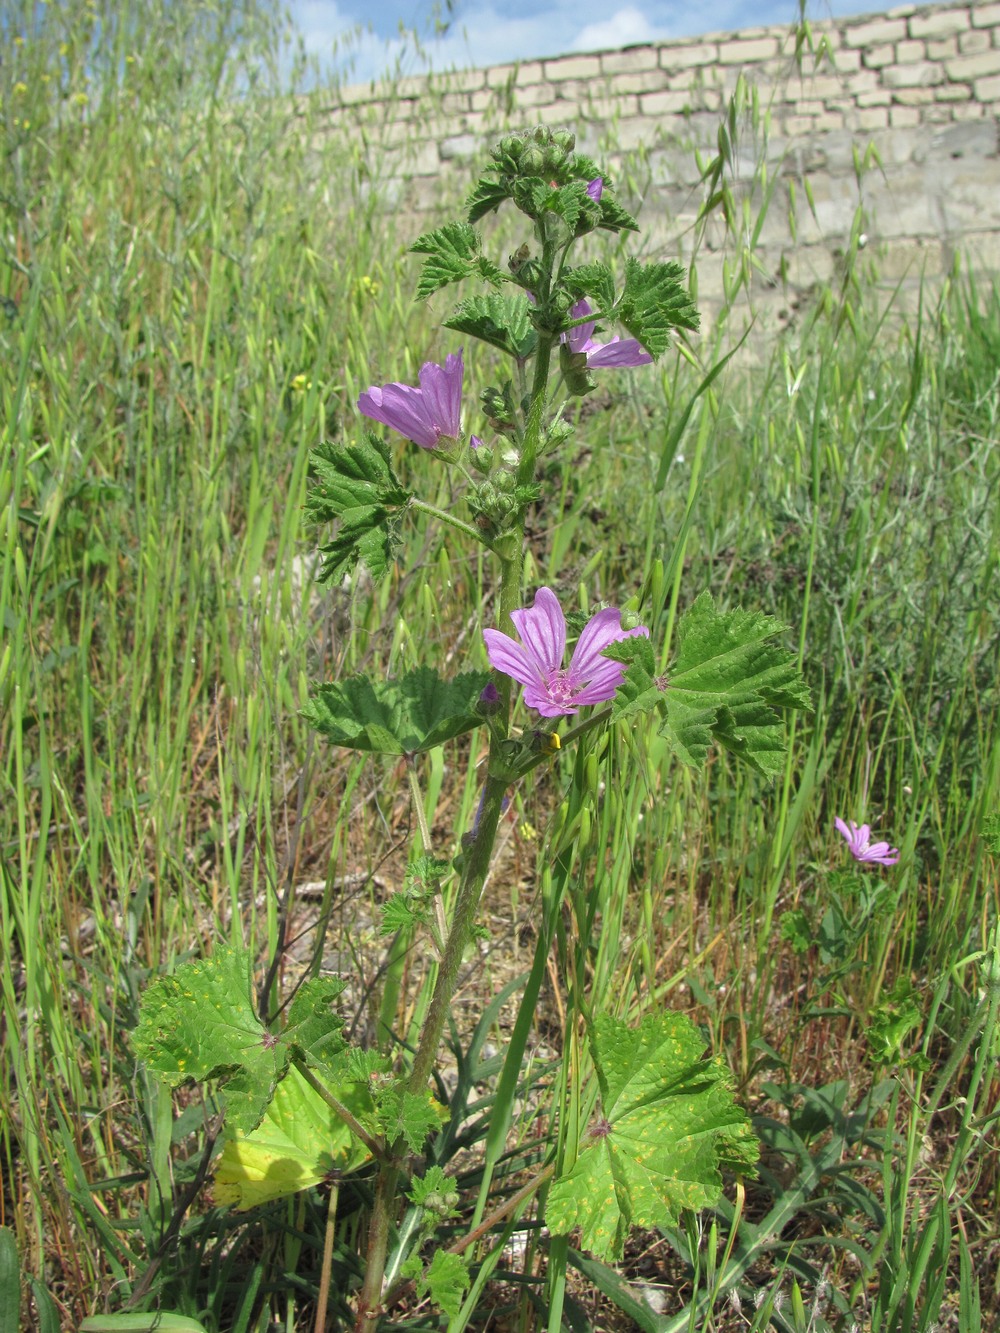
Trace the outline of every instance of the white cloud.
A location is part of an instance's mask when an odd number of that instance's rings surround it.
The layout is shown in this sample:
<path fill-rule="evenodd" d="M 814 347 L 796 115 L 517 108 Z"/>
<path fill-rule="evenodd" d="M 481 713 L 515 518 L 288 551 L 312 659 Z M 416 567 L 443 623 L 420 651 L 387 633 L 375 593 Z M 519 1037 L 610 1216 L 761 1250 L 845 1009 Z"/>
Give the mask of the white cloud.
<path fill-rule="evenodd" d="M 666 35 L 666 31 L 651 24 L 644 13 L 634 6 L 630 5 L 619 10 L 609 18 L 585 25 L 572 41 L 570 49 L 578 51 L 598 51 L 647 42 Z"/>

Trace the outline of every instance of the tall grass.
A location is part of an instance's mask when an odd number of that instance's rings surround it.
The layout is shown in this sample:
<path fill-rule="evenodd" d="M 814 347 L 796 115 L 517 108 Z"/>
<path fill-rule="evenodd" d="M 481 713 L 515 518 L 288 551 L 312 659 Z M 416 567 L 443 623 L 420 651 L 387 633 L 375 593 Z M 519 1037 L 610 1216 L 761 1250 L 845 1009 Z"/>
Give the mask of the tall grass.
<path fill-rule="evenodd" d="M 405 953 L 386 959 L 373 924 L 375 899 L 401 881 L 411 817 L 405 774 L 317 749 L 297 715 L 311 679 L 478 654 L 482 573 L 470 553 L 432 529 L 419 532 L 418 558 L 382 584 L 317 593 L 303 513 L 308 448 L 351 433 L 356 392 L 388 371 L 403 380 L 442 345 L 437 310 L 412 305 L 410 262 L 357 143 L 318 133 L 322 96 L 289 98 L 276 70 L 282 25 L 266 8 L 176 5 L 11 7 L 12 56 L 0 65 L 3 128 L 0 521 L 0 836 L 2 1217 L 16 1233 L 24 1271 L 44 1280 L 68 1326 L 133 1294 L 226 1328 L 304 1321 L 318 1281 L 325 1201 L 312 1192 L 248 1225 L 193 1200 L 212 1140 L 211 1104 L 168 1096 L 137 1072 L 124 1040 L 144 978 L 219 940 L 250 938 L 263 957 L 286 949 L 277 987 L 308 966 L 351 972 L 355 1029 L 411 1031 L 418 1017 L 396 1000 L 425 963 Z M 860 268 L 748 371 L 738 356 L 706 387 L 707 370 L 730 350 L 723 316 L 713 345 L 584 403 L 575 457 L 553 467 L 529 577 L 600 599 L 642 590 L 653 641 L 669 639 L 678 608 L 707 585 L 725 602 L 763 608 L 793 627 L 814 692 L 815 711 L 796 725 L 784 780 L 771 790 L 718 758 L 703 777 L 676 771 L 651 735 L 614 739 L 612 764 L 639 753 L 643 783 L 592 790 L 584 766 L 518 792 L 510 835 L 489 889 L 491 990 L 528 966 L 549 876 L 564 877 L 574 915 L 549 923 L 564 976 L 586 969 L 635 1013 L 656 997 L 695 1008 L 755 1103 L 779 1089 L 844 1081 L 843 1102 L 857 1107 L 880 1076 L 866 1036 L 900 980 L 922 1013 L 905 1052 L 920 1050 L 932 1075 L 976 1017 L 979 950 L 997 913 L 998 876 L 978 830 L 1000 798 L 996 592 L 1000 523 L 997 403 L 1000 293 L 957 272 L 905 319 Z M 953 1103 L 928 1124 L 942 1147 L 957 1133 L 968 1162 L 944 1173 L 968 1192 L 973 1253 L 995 1244 L 996 1157 Z M 884 893 L 845 873 L 831 831 L 834 814 L 867 819 L 898 841 L 903 861 Z M 435 836 L 446 850 L 467 820 L 475 790 L 448 753 L 420 774 Z M 344 1187 L 334 1266 L 343 1301 L 357 1272 L 351 1228 L 366 1199 L 364 1180 Z M 574 1029 L 539 967 L 535 1059 Z M 914 1156 L 922 1074 L 903 1071 L 893 1108 Z M 958 1098 L 974 1070 L 975 1046 L 953 1071 Z M 478 1041 L 508 1039 L 499 1006 Z M 901 1189 L 887 1149 L 885 1204 Z M 412 450 L 402 468 L 429 468 Z"/>

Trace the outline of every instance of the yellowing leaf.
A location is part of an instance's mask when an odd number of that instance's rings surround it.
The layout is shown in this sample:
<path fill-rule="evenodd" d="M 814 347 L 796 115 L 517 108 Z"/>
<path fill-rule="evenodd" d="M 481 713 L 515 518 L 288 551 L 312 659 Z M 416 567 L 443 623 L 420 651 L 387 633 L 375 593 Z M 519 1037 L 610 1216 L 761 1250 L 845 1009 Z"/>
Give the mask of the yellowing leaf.
<path fill-rule="evenodd" d="M 332 1169 L 344 1171 L 361 1165 L 370 1154 L 293 1065 L 284 1079 L 280 1082 L 259 1127 L 247 1135 L 240 1131 L 224 1145 L 216 1172 L 214 1191 L 217 1203 L 245 1210 L 319 1184 Z M 372 1110 L 367 1091 L 358 1084 L 335 1089 L 335 1094 L 351 1111 L 363 1114 Z"/>

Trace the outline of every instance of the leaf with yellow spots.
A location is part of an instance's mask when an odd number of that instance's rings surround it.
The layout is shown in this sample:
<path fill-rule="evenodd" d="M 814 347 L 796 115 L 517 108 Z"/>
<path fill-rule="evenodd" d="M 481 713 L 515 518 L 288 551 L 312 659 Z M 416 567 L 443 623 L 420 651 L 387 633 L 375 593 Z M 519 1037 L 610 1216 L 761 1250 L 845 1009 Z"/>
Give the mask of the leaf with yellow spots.
<path fill-rule="evenodd" d="M 223 946 L 210 957 L 180 965 L 172 975 L 157 978 L 145 989 L 140 1004 L 139 1022 L 131 1034 L 132 1050 L 154 1076 L 174 1087 L 189 1080 L 216 1080 L 222 1085 L 228 1129 L 249 1132 L 259 1123 L 290 1058 L 289 1044 L 265 1028 L 255 1010 L 252 995 L 252 960 L 247 949 Z"/>
<path fill-rule="evenodd" d="M 603 1109 L 584 1138 L 574 1167 L 551 1187 L 545 1221 L 555 1235 L 581 1228 L 581 1246 L 601 1258 L 620 1258 L 629 1228 L 674 1225 L 682 1209 L 700 1209 L 714 1204 L 721 1194 L 721 1166 L 751 1173 L 759 1150 L 747 1116 L 733 1099 L 728 1072 L 720 1061 L 704 1059 L 705 1041 L 693 1023 L 684 1015 L 670 1013 L 648 1016 L 636 1030 L 609 1016 L 598 1017 L 592 1029 L 593 1051 Z"/>
<path fill-rule="evenodd" d="M 216 1171 L 214 1190 L 216 1202 L 243 1210 L 298 1192 L 321 1182 L 331 1170 L 347 1171 L 368 1160 L 368 1151 L 293 1065 L 276 1090 L 259 1126 L 247 1135 L 239 1131 L 225 1143 Z M 356 1084 L 330 1088 L 337 1098 L 354 1114 L 362 1117 L 371 1113 L 372 1103 L 366 1087 Z"/>

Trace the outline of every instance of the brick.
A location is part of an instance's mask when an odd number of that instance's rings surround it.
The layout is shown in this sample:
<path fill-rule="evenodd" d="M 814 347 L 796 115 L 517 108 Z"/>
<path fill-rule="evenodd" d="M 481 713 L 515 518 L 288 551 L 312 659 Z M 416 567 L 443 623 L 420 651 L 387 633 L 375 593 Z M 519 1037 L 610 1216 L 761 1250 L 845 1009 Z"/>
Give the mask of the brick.
<path fill-rule="evenodd" d="M 989 31 L 981 29 L 966 32 L 960 35 L 957 40 L 958 50 L 964 55 L 978 53 L 989 49 L 991 44 Z"/>
<path fill-rule="evenodd" d="M 862 92 L 873 91 L 881 86 L 879 74 L 875 71 L 861 70 L 846 81 L 846 92 L 854 96 Z"/>
<path fill-rule="evenodd" d="M 861 68 L 862 53 L 858 50 L 839 49 L 835 54 L 833 61 L 834 67 L 838 73 L 849 74 L 857 71 Z"/>
<path fill-rule="evenodd" d="M 590 79 L 598 77 L 601 71 L 601 57 L 597 55 L 585 55 L 544 61 L 544 69 L 545 77 L 554 82 L 560 82 L 569 79 Z"/>
<path fill-rule="evenodd" d="M 918 87 L 929 87 L 944 81 L 944 72 L 941 66 L 927 61 L 916 64 L 886 68 L 881 74 L 884 85 L 892 89 Z"/>
<path fill-rule="evenodd" d="M 984 5 L 980 4 L 972 6 L 971 13 L 971 21 L 974 28 L 992 27 L 1000 24 L 1000 4 Z"/>
<path fill-rule="evenodd" d="M 855 126 L 858 130 L 872 130 L 884 128 L 888 125 L 888 110 L 882 106 L 868 109 L 859 109 L 852 118 Z"/>
<path fill-rule="evenodd" d="M 718 62 L 723 65 L 740 65 L 757 63 L 776 55 L 778 50 L 778 42 L 772 36 L 744 41 L 739 40 L 720 43 L 718 50 Z"/>
<path fill-rule="evenodd" d="M 874 46 L 862 52 L 862 59 L 866 68 L 875 69 L 886 67 L 894 63 L 895 57 L 895 47 L 891 42 Z"/>
<path fill-rule="evenodd" d="M 971 99 L 972 90 L 969 84 L 948 84 L 935 87 L 935 102 L 957 102 Z"/>
<path fill-rule="evenodd" d="M 677 92 L 664 91 L 645 95 L 639 99 L 642 116 L 654 116 L 662 114 L 678 113 L 683 111 L 690 106 L 691 99 L 688 94 L 682 91 Z"/>
<path fill-rule="evenodd" d="M 1000 73 L 1000 51 L 992 50 L 973 55 L 957 57 L 953 60 L 945 62 L 945 69 L 949 79 L 953 81 L 960 81 L 979 78 L 980 76 Z"/>
<path fill-rule="evenodd" d="M 877 89 L 872 91 L 859 94 L 856 99 L 856 105 L 861 108 L 865 108 L 875 106 L 889 106 L 892 100 L 892 95 L 888 90 L 882 89 Z"/>
<path fill-rule="evenodd" d="M 543 81 L 543 72 L 542 63 L 536 60 L 523 63 L 519 65 L 508 64 L 494 67 L 487 70 L 487 85 L 491 87 L 497 87 L 505 85 L 509 82 L 513 82 L 515 86 L 519 87 Z"/>
<path fill-rule="evenodd" d="M 889 116 L 889 123 L 893 128 L 902 127 L 913 127 L 920 124 L 920 112 L 914 108 L 895 106 L 890 109 Z"/>
<path fill-rule="evenodd" d="M 826 76 L 816 76 L 803 82 L 803 90 L 810 98 L 821 99 L 838 98 L 842 96 L 844 91 L 844 85 L 841 79 L 828 75 Z"/>
<path fill-rule="evenodd" d="M 844 113 L 840 111 L 825 111 L 816 118 L 815 127 L 817 132 L 826 133 L 843 129 L 845 121 Z"/>
<path fill-rule="evenodd" d="M 985 116 L 985 108 L 976 101 L 970 100 L 969 101 L 952 105 L 951 112 L 953 120 L 957 122 L 963 122 L 975 120 Z"/>
<path fill-rule="evenodd" d="M 518 110 L 528 110 L 540 105 L 548 105 L 556 99 L 555 86 L 547 83 L 536 83 L 514 89 L 514 103 Z"/>
<path fill-rule="evenodd" d="M 534 115 L 538 123 L 545 125 L 561 127 L 573 130 L 576 117 L 575 109 L 563 99 L 553 104 L 536 108 Z"/>
<path fill-rule="evenodd" d="M 664 72 L 657 67 L 646 71 L 618 75 L 610 81 L 610 91 L 612 95 L 629 94 L 657 91 L 663 88 L 666 77 Z"/>
<path fill-rule="evenodd" d="M 815 118 L 807 116 L 793 116 L 785 117 L 781 124 L 782 132 L 786 137 L 793 139 L 803 136 L 812 135 L 816 125 Z"/>
<path fill-rule="evenodd" d="M 706 83 L 706 73 L 704 67 L 690 67 L 669 75 L 665 71 L 661 71 L 661 75 L 667 79 L 667 86 L 672 90 L 695 88 L 703 88 Z"/>
<path fill-rule="evenodd" d="M 913 4 L 902 4 L 891 8 L 887 12 L 887 16 L 891 18 L 904 17 L 908 17 L 916 12 L 916 6 Z"/>
<path fill-rule="evenodd" d="M 968 10 L 962 8 L 949 8 L 935 13 L 925 14 L 917 13 L 909 19 L 909 33 L 911 37 L 940 37 L 952 35 L 967 30 L 970 26 Z"/>
<path fill-rule="evenodd" d="M 943 60 L 957 55 L 959 48 L 959 39 L 953 36 L 938 40 L 928 40 L 927 45 L 927 55 L 930 60 Z M 963 39 L 968 38 L 973 34 L 963 34 Z M 983 34 L 987 39 L 989 34 Z"/>
<path fill-rule="evenodd" d="M 896 46 L 896 61 L 900 64 L 912 64 L 925 59 L 926 49 L 923 41 L 916 40 L 900 41 Z"/>
<path fill-rule="evenodd" d="M 919 87 L 901 88 L 894 91 L 893 96 L 894 103 L 904 105 L 914 106 L 929 105 L 934 101 L 935 94 L 933 88 Z"/>
<path fill-rule="evenodd" d="M 1000 75 L 976 80 L 973 86 L 976 99 L 982 103 L 1000 101 Z"/>
<path fill-rule="evenodd" d="M 454 159 L 465 160 L 474 156 L 480 146 L 477 136 L 469 134 L 465 134 L 443 139 L 440 144 L 440 156 L 443 162 Z"/>
<path fill-rule="evenodd" d="M 660 67 L 669 72 L 693 66 L 716 65 L 718 53 L 717 44 L 702 42 L 683 47 L 660 47 Z"/>
<path fill-rule="evenodd" d="M 907 37 L 907 21 L 902 18 L 897 19 L 881 19 L 867 22 L 847 28 L 844 33 L 844 41 L 846 46 L 854 48 L 864 48 L 881 43 L 902 40 Z"/>
<path fill-rule="evenodd" d="M 659 63 L 657 48 L 651 45 L 627 48 L 622 51 L 602 53 L 600 57 L 602 72 L 606 74 L 636 73 L 657 68 Z"/>

